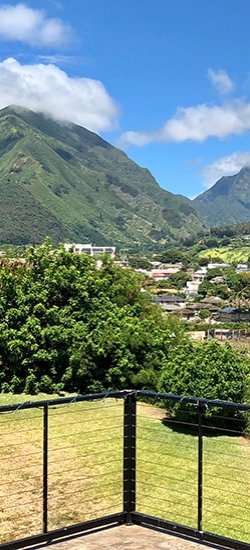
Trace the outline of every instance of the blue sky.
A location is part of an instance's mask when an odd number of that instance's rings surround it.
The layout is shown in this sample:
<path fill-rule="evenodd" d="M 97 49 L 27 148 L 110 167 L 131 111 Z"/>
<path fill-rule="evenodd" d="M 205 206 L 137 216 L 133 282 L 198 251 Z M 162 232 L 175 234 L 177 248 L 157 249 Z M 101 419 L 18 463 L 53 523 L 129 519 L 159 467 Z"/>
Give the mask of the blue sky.
<path fill-rule="evenodd" d="M 97 132 L 110 142 L 123 148 L 129 156 L 141 165 L 149 168 L 161 186 L 173 192 L 193 196 L 197 195 L 223 175 L 235 173 L 245 164 L 250 163 L 250 76 L 249 63 L 250 35 L 249 30 L 250 0 L 180 0 L 67 0 L 35 0 L 19 3 L 8 0 L 0 6 L 0 109 L 9 103 L 15 103 L 81 124 Z"/>

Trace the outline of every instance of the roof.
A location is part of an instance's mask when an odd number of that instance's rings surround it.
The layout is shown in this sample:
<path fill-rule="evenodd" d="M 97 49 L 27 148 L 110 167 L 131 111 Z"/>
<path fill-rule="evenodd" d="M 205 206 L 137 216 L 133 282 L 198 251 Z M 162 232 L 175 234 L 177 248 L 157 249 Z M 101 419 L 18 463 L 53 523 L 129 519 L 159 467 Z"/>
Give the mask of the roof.
<path fill-rule="evenodd" d="M 207 297 L 201 300 L 200 302 L 203 303 L 215 304 L 220 303 L 223 301 L 220 297 L 216 296 L 210 296 L 212 297 Z"/>
<path fill-rule="evenodd" d="M 240 310 L 234 307 L 228 306 L 224 308 L 220 311 L 223 313 L 235 313 L 240 311 Z"/>
<path fill-rule="evenodd" d="M 245 309 L 238 308 L 229 306 L 227 306 L 221 310 L 221 313 L 246 313 L 250 314 L 250 310 L 245 308 Z"/>
<path fill-rule="evenodd" d="M 195 315 L 195 311 L 189 308 L 180 308 L 180 311 L 182 315 Z"/>
<path fill-rule="evenodd" d="M 182 308 L 179 307 L 179 306 L 172 304 L 168 304 L 163 306 L 164 310 L 170 312 L 182 312 Z"/>
<path fill-rule="evenodd" d="M 153 297 L 153 301 L 156 302 L 175 303 L 181 303 L 185 302 L 185 298 L 183 298 L 179 296 L 172 295 L 168 295 L 162 294 L 164 295 L 154 295 Z"/>

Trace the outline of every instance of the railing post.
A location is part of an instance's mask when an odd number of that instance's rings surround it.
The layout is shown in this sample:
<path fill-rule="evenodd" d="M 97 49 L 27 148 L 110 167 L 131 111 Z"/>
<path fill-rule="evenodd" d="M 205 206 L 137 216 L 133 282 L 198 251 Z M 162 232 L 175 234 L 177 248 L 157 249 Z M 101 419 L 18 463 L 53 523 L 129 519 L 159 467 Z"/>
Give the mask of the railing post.
<path fill-rule="evenodd" d="M 199 401 L 198 410 L 198 530 L 201 534 L 202 530 L 203 510 L 203 426 L 202 428 L 203 422 L 203 406 Z"/>
<path fill-rule="evenodd" d="M 127 524 L 131 524 L 131 513 L 135 511 L 136 493 L 136 394 L 132 392 L 126 396 L 124 400 L 124 449 L 123 472 L 123 508 L 127 515 Z"/>
<path fill-rule="evenodd" d="M 46 403 L 43 408 L 43 533 L 48 533 L 48 404 Z"/>

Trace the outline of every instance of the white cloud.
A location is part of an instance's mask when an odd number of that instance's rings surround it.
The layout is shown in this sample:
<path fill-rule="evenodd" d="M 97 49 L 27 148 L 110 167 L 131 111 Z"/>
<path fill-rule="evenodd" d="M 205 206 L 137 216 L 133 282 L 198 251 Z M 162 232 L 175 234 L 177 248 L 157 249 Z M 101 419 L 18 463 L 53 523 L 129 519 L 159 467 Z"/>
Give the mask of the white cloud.
<path fill-rule="evenodd" d="M 16 41 L 26 43 L 33 46 L 42 46 L 57 47 L 66 43 L 72 35 L 70 27 L 58 18 L 48 18 L 43 10 L 34 9 L 20 3 L 15 5 L 0 5 L 0 39 L 7 41 Z"/>
<path fill-rule="evenodd" d="M 73 63 L 80 60 L 80 58 L 76 56 L 71 55 L 57 54 L 44 55 L 42 54 L 40 55 L 34 56 L 35 59 L 42 62 L 46 63 L 59 64 Z M 82 63 L 82 59 L 81 57 L 81 61 Z"/>
<path fill-rule="evenodd" d="M 219 105 L 208 105 L 207 103 L 185 108 L 179 108 L 173 118 L 168 119 L 163 127 L 153 132 L 138 132 L 130 131 L 123 134 L 120 139 L 120 145 L 125 146 L 130 144 L 133 145 L 142 146 L 154 142 L 180 142 L 189 141 L 202 142 L 211 137 L 223 139 L 232 134 L 240 134 L 249 129 L 250 129 L 250 103 L 240 99 L 236 99 Z"/>
<path fill-rule="evenodd" d="M 220 94 L 225 95 L 231 93 L 234 89 L 234 84 L 227 72 L 223 70 L 217 70 L 217 71 L 210 68 L 208 71 L 208 77 L 213 86 L 218 90 Z"/>
<path fill-rule="evenodd" d="M 203 168 L 201 174 L 204 180 L 205 187 L 208 188 L 212 186 L 219 179 L 224 176 L 233 175 L 237 173 L 245 166 L 250 166 L 250 152 L 235 152 L 228 156 L 221 157 L 217 159 L 212 163 Z"/>
<path fill-rule="evenodd" d="M 56 119 L 68 121 L 84 126 L 93 131 L 97 132 L 110 129 L 115 126 L 119 112 L 118 107 L 106 90 L 103 84 L 99 81 L 87 78 L 71 78 L 63 71 L 54 65 L 48 64 L 23 65 L 13 58 L 9 58 L 0 63 L 0 108 L 13 104 L 31 109 L 37 112 L 42 112 Z"/>

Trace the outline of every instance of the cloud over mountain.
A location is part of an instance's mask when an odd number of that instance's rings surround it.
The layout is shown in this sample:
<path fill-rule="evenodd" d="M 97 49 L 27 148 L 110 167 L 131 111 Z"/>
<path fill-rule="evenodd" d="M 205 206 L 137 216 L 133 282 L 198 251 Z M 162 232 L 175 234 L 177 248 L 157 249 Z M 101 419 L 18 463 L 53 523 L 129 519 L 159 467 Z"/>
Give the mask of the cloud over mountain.
<path fill-rule="evenodd" d="M 58 120 L 73 122 L 96 132 L 110 129 L 116 125 L 119 112 L 118 106 L 100 81 L 88 78 L 78 77 L 71 77 L 65 72 L 53 64 L 45 64 L 23 65 L 13 58 L 10 58 L 0 62 L 0 109 L 8 105 L 12 104 L 28 108 L 34 111 L 46 114 Z"/>
<path fill-rule="evenodd" d="M 221 157 L 217 159 L 213 162 L 202 169 L 201 174 L 204 180 L 205 186 L 207 188 L 211 187 L 219 179 L 224 176 L 233 175 L 237 173 L 245 166 L 250 166 L 250 152 L 235 152 L 230 155 Z"/>

